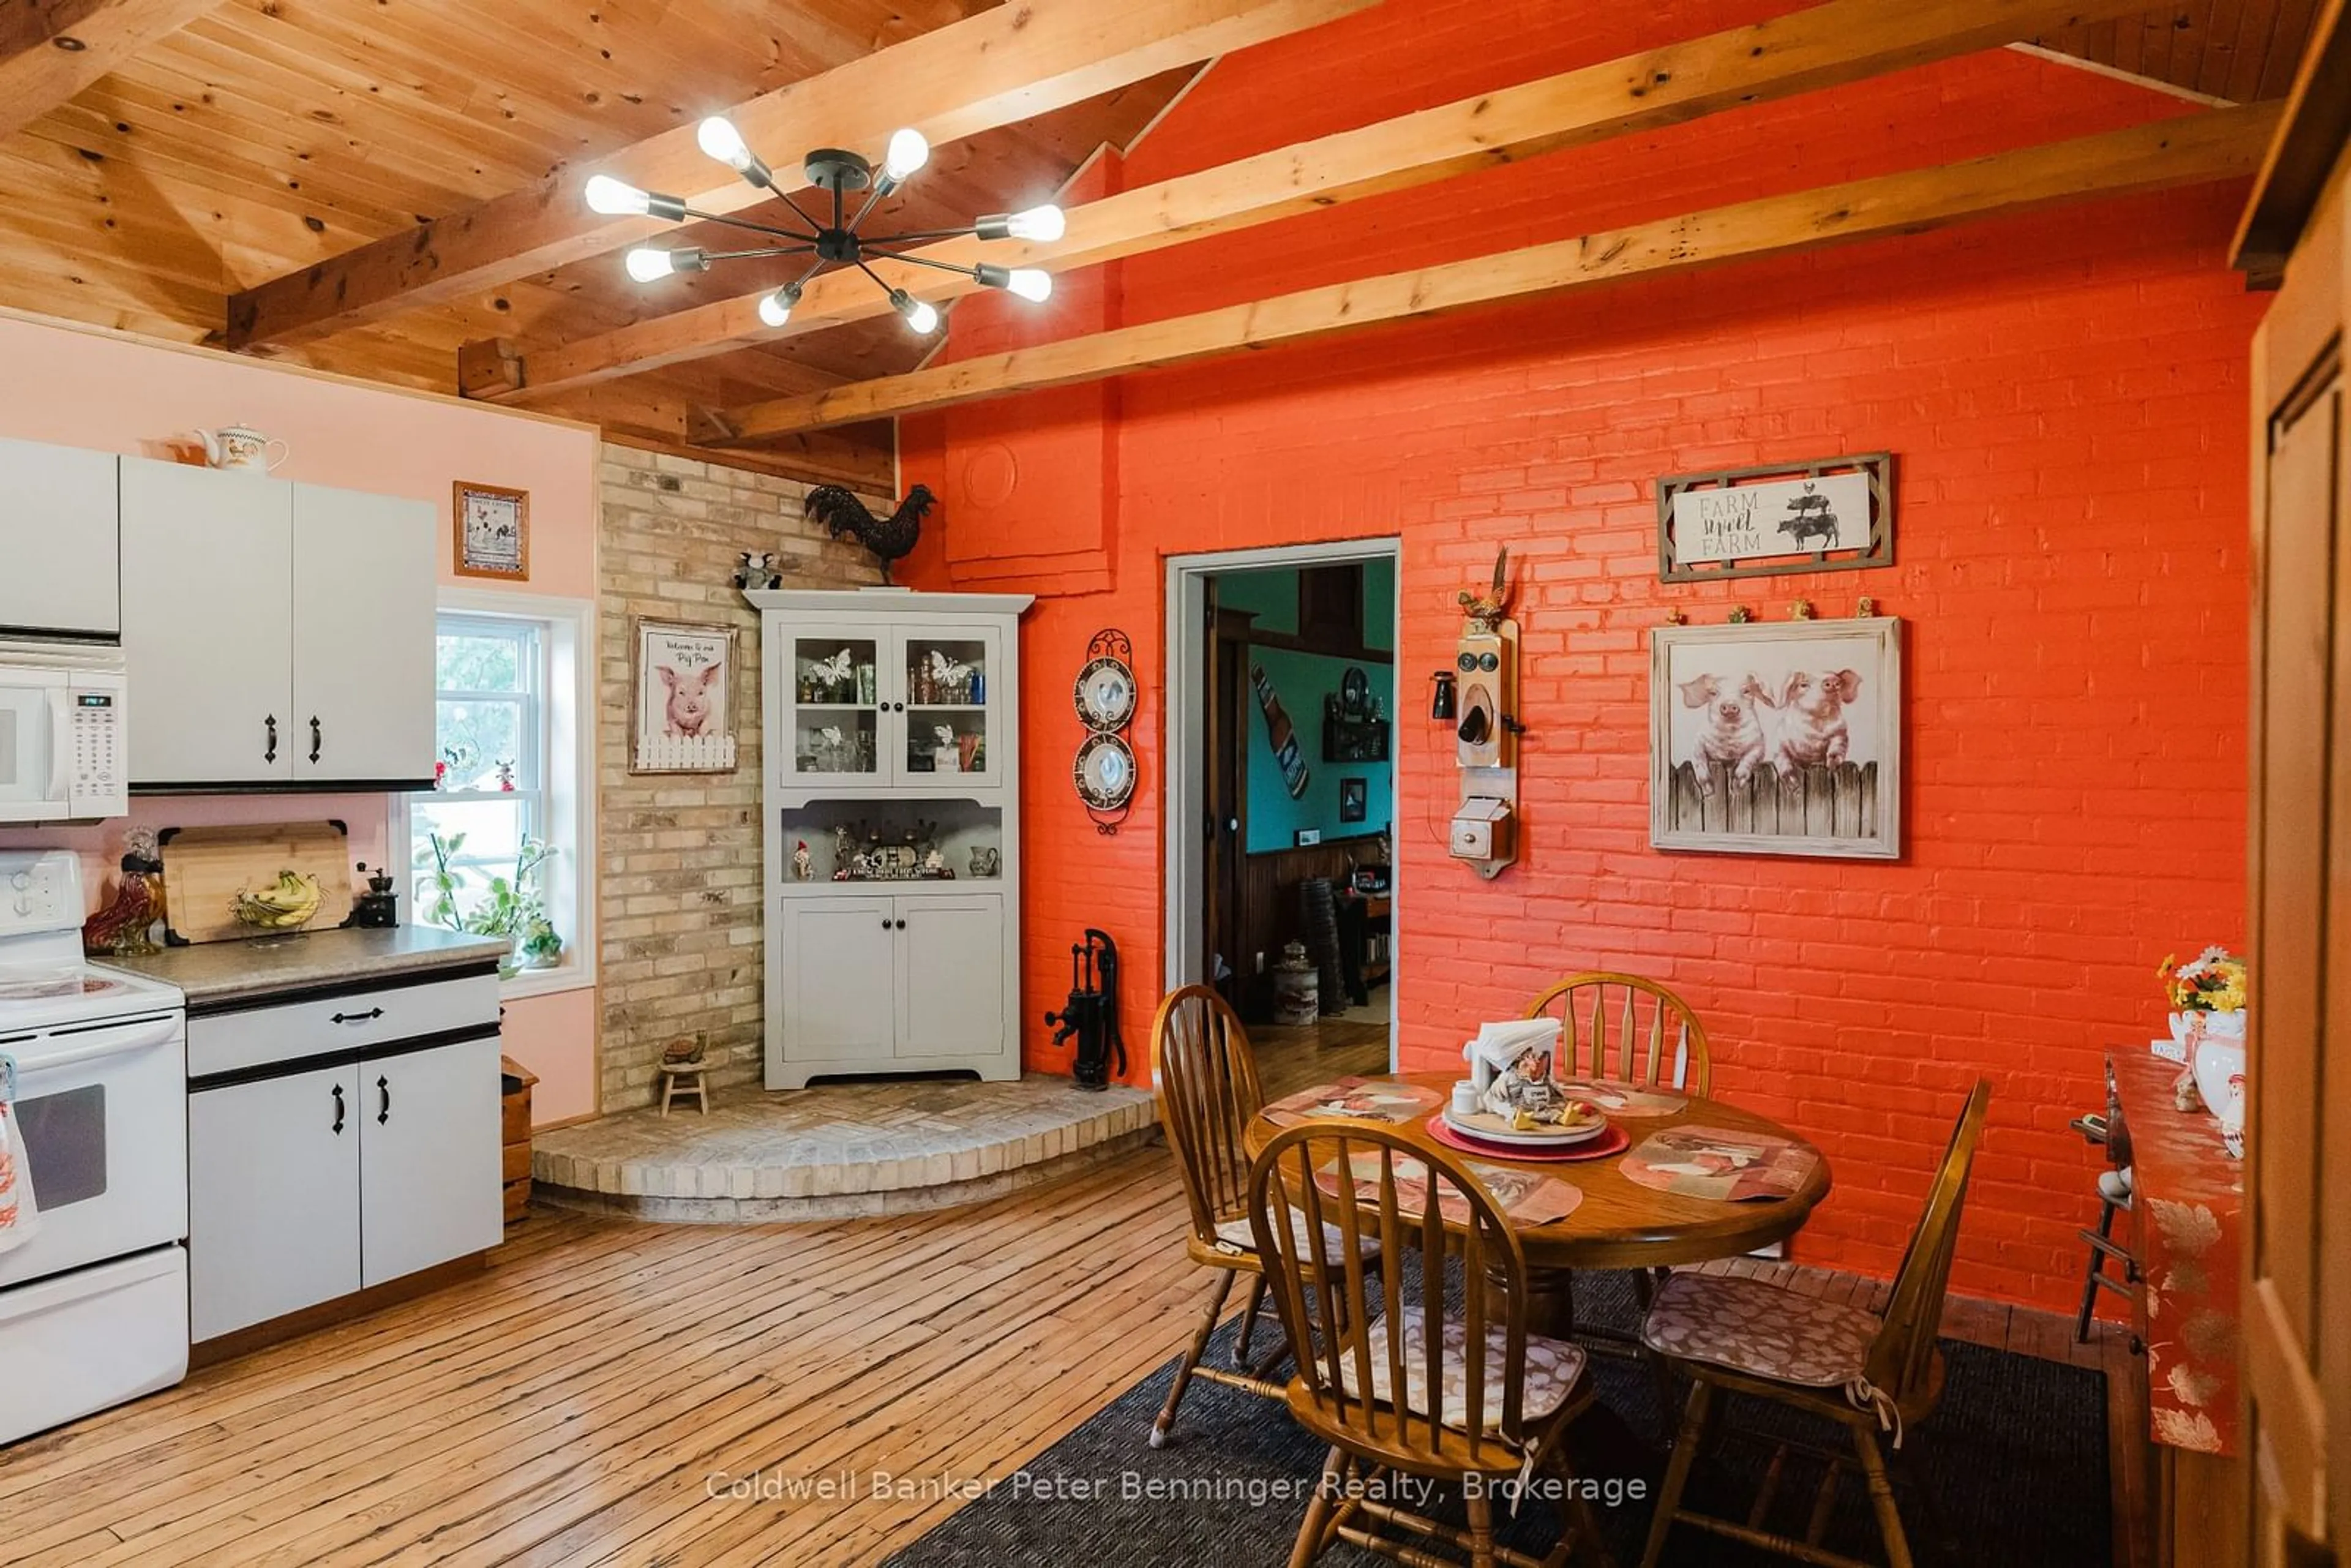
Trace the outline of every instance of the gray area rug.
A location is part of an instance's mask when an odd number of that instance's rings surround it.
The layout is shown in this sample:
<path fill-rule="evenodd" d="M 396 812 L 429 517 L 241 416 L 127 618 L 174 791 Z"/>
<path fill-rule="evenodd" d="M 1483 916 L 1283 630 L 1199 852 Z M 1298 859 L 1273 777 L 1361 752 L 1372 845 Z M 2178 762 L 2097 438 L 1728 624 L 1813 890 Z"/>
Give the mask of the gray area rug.
<path fill-rule="evenodd" d="M 1172 1360 L 1011 1477 L 890 1559 L 886 1568 L 1015 1568 L 1088 1563 L 1123 1565 L 1284 1563 L 1326 1450 L 1276 1405 L 1196 1377 L 1167 1448 L 1153 1451 L 1145 1438 L 1175 1371 Z M 2112 1558 L 2103 1373 L 1946 1340 L 1948 1385 L 1935 1418 L 1905 1437 L 1931 1479 L 1942 1531 L 1926 1499 L 1896 1482 L 1914 1552 L 1922 1563 L 1946 1561 L 2013 1568 L 2106 1568 Z M 1595 1506 L 1611 1549 L 1627 1568 L 1640 1559 L 1670 1427 L 1646 1365 L 1599 1353 L 1593 1358 L 1603 1407 L 1579 1423 L 1573 1445 L 1580 1476 L 1619 1483 L 1619 1501 Z M 1687 1498 L 1697 1508 L 1743 1517 L 1769 1457 L 1768 1445 L 1735 1438 L 1717 1444 L 1694 1473 Z M 1724 1410 L 1727 1426 L 1842 1447 L 1844 1429 L 1743 1397 Z M 1788 1562 L 1680 1524 L 1669 1540 L 1665 1563 L 1729 1568 Z M 1824 1543 L 1870 1563 L 1884 1560 L 1865 1494 L 1848 1473 Z M 1816 1462 L 1791 1456 L 1770 1526 L 1802 1535 L 1820 1472 Z M 1584 1318 L 1631 1325 L 1634 1309 L 1625 1276 L 1580 1276 L 1577 1305 Z M 1531 1500 L 1504 1535 L 1507 1543 L 1540 1555 L 1557 1537 L 1550 1508 Z M 1320 1562 L 1353 1568 L 1384 1561 L 1342 1542 Z M 1237 1324 L 1226 1324 L 1209 1352 L 1229 1366 Z M 1458 1520 L 1458 1499 L 1441 1495 L 1426 1511 Z"/>

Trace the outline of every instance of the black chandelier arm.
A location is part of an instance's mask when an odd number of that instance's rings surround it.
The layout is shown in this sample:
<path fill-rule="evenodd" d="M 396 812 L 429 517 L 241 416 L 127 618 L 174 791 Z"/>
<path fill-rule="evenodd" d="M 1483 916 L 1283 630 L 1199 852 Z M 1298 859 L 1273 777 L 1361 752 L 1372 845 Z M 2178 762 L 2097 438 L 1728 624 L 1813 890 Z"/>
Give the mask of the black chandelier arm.
<path fill-rule="evenodd" d="M 813 254 L 816 247 L 811 244 L 796 244 L 789 246 L 763 247 L 726 252 L 705 252 L 705 259 L 708 262 L 726 261 L 737 259 L 767 258 L 784 256 Z"/>
<path fill-rule="evenodd" d="M 873 236 L 864 242 L 868 246 L 891 245 L 972 236 L 976 231 L 975 225 L 967 225 L 960 227 L 895 234 Z"/>
<path fill-rule="evenodd" d="M 865 249 L 866 255 L 929 267 L 976 278 L 979 277 L 979 268 L 943 262 L 916 254 L 888 251 L 878 251 L 868 246 Z"/>
<path fill-rule="evenodd" d="M 886 182 L 877 179 L 854 215 L 850 218 L 845 225 L 850 232 L 854 233 L 871 214 L 888 193 L 883 188 Z"/>
<path fill-rule="evenodd" d="M 819 238 L 818 234 L 774 226 L 726 214 L 709 213 L 686 207 L 683 211 L 684 218 L 701 222 L 709 222 L 813 246 Z"/>
<path fill-rule="evenodd" d="M 815 232 L 821 230 L 824 226 L 817 218 L 807 213 L 791 194 L 779 189 L 773 189 L 772 193 L 793 212 L 808 228 L 811 232 L 807 237 L 813 239 Z"/>

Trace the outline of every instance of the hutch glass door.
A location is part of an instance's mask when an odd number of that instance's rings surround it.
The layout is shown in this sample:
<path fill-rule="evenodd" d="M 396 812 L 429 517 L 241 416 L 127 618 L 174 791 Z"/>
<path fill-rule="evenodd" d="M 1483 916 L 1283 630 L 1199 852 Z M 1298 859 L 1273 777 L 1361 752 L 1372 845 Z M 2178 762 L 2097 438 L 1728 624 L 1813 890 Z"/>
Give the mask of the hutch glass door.
<path fill-rule="evenodd" d="M 905 629 L 896 635 L 893 678 L 903 683 L 904 709 L 898 758 L 898 780 L 904 785 L 935 785 L 941 789 L 996 786 L 1001 782 L 999 747 L 1009 739 L 993 733 L 992 717 L 1003 709 L 1005 698 L 999 687 L 998 632 L 990 628 Z"/>
<path fill-rule="evenodd" d="M 812 630 L 793 636 L 789 662 L 778 676 L 791 683 L 782 695 L 788 741 L 777 761 L 778 776 L 784 782 L 852 779 L 880 782 L 886 771 L 888 756 L 882 716 L 885 709 L 882 661 L 886 645 L 876 637 Z"/>

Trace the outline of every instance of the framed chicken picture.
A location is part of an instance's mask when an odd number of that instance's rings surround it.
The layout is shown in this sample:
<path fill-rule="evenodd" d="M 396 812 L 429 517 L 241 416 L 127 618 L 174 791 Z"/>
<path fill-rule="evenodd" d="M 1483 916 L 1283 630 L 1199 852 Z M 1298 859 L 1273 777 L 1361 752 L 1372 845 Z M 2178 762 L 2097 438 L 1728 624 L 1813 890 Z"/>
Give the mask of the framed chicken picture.
<path fill-rule="evenodd" d="M 733 771 L 737 762 L 733 716 L 737 634 L 731 627 L 676 623 L 640 618 L 632 622 L 632 731 L 629 769 L 632 774 Z"/>
<path fill-rule="evenodd" d="M 528 492 L 461 480 L 454 483 L 452 513 L 453 531 L 453 565 L 455 575 L 516 582 L 526 581 L 529 577 Z"/>
<path fill-rule="evenodd" d="M 1897 858 L 1901 852 L 1901 622 L 1889 617 L 1855 620 L 1658 627 L 1651 632 L 1651 842 L 1658 849 L 1855 858 Z"/>

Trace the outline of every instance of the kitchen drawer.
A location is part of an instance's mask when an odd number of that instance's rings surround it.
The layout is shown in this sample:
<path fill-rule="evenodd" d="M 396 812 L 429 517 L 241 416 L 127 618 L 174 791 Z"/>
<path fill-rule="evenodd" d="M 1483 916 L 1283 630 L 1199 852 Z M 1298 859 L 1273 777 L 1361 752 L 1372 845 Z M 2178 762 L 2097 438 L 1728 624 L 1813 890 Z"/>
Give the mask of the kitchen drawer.
<path fill-rule="evenodd" d="M 493 973 L 452 979 L 371 989 L 357 988 L 328 998 L 191 1018 L 188 1024 L 188 1070 L 191 1080 L 308 1057 L 388 1044 L 462 1030 L 496 1030 L 499 1013 L 499 982 Z"/>

